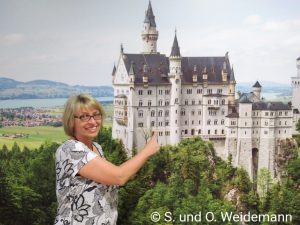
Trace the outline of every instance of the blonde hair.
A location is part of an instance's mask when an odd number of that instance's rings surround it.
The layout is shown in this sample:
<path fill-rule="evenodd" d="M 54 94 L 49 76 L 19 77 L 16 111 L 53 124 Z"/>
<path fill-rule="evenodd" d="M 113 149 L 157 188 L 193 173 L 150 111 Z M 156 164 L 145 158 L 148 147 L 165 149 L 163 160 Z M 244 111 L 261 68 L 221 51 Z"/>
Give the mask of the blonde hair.
<path fill-rule="evenodd" d="M 65 133 L 70 137 L 74 137 L 74 117 L 76 113 L 79 109 L 85 109 L 92 108 L 98 110 L 99 110 L 99 112 L 102 116 L 102 121 L 104 121 L 105 117 L 105 113 L 101 104 L 95 99 L 91 96 L 86 94 L 80 94 L 78 95 L 74 95 L 69 97 L 69 98 L 65 104 L 62 119 Z M 101 122 L 101 130 L 102 128 L 103 122 L 102 124 Z"/>

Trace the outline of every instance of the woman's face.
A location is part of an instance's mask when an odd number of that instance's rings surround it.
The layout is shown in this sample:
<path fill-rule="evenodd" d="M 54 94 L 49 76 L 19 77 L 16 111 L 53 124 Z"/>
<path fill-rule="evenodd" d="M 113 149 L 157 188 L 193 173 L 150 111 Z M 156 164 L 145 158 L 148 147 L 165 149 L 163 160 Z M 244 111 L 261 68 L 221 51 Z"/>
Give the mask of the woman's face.
<path fill-rule="evenodd" d="M 75 137 L 79 140 L 93 140 L 97 135 L 101 127 L 102 121 L 102 117 L 98 109 L 91 108 L 84 109 L 79 109 L 76 113 L 74 119 L 74 133 Z"/>

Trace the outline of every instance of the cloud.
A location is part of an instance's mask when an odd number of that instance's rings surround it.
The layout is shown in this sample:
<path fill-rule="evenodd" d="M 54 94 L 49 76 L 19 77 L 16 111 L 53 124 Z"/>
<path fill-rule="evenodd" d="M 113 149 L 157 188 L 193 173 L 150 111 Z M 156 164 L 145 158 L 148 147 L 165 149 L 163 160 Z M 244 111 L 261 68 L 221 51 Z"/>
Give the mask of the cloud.
<path fill-rule="evenodd" d="M 19 33 L 10 33 L 12 34 L 0 35 L 0 45 L 14 45 L 22 43 L 24 40 L 24 35 Z"/>
<path fill-rule="evenodd" d="M 264 30 L 267 31 L 284 31 L 289 30 L 300 29 L 300 20 L 298 20 L 300 19 L 296 20 L 278 21 L 270 21 L 265 23 L 263 27 Z"/>
<path fill-rule="evenodd" d="M 250 15 L 246 17 L 243 21 L 244 24 L 247 25 L 257 25 L 262 23 L 263 22 L 262 18 L 258 15 Z"/>

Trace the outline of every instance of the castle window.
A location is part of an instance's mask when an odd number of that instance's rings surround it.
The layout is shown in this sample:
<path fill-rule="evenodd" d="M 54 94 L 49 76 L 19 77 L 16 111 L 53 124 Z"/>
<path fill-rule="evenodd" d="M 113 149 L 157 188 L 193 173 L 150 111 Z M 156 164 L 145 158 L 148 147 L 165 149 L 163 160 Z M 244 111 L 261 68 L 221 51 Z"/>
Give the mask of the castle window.
<path fill-rule="evenodd" d="M 169 110 L 166 110 L 165 112 L 165 116 L 168 117 L 169 115 Z"/>
<path fill-rule="evenodd" d="M 245 136 L 247 134 L 246 130 L 245 132 Z"/>
<path fill-rule="evenodd" d="M 201 124 L 201 120 L 199 120 L 199 126 Z"/>
<path fill-rule="evenodd" d="M 165 131 L 165 136 L 170 136 L 170 131 Z"/>
<path fill-rule="evenodd" d="M 185 100 L 185 105 L 188 105 L 188 100 Z"/>
<path fill-rule="evenodd" d="M 201 129 L 199 129 L 198 132 L 198 134 L 201 134 Z"/>
<path fill-rule="evenodd" d="M 187 89 L 187 94 L 192 94 L 192 89 Z"/>
<path fill-rule="evenodd" d="M 221 120 L 221 125 L 224 125 L 224 119 Z"/>
<path fill-rule="evenodd" d="M 185 116 L 185 111 L 184 108 L 181 112 L 181 116 Z"/>
<path fill-rule="evenodd" d="M 245 118 L 247 116 L 247 112 L 245 112 Z"/>
<path fill-rule="evenodd" d="M 138 113 L 138 117 L 141 118 L 143 117 L 143 111 L 141 109 Z"/>
<path fill-rule="evenodd" d="M 151 127 L 154 127 L 155 125 L 155 121 L 151 121 Z"/>
<path fill-rule="evenodd" d="M 162 95 L 163 94 L 163 90 L 160 89 L 159 91 L 159 95 Z"/>
<path fill-rule="evenodd" d="M 201 100 L 199 100 L 198 104 L 201 105 Z"/>
<path fill-rule="evenodd" d="M 163 136 L 163 132 L 159 132 L 159 136 Z"/>
<path fill-rule="evenodd" d="M 207 89 L 207 94 L 212 94 L 212 89 Z"/>
<path fill-rule="evenodd" d="M 148 90 L 148 95 L 152 95 L 152 90 Z"/>
<path fill-rule="evenodd" d="M 210 134 L 210 130 L 208 130 L 208 134 Z"/>
<path fill-rule="evenodd" d="M 169 106 L 169 100 L 166 100 L 165 102 L 165 106 Z"/>
<path fill-rule="evenodd" d="M 175 124 L 177 124 L 177 120 L 175 120 Z"/>
<path fill-rule="evenodd" d="M 211 121 L 210 118 L 207 122 L 207 125 L 210 125 Z"/>
<path fill-rule="evenodd" d="M 279 125 L 281 125 L 281 121 L 279 121 Z"/>
<path fill-rule="evenodd" d="M 151 112 L 151 117 L 154 117 L 155 115 L 155 111 L 153 109 Z"/>
<path fill-rule="evenodd" d="M 178 104 L 178 98 L 175 99 L 175 104 Z"/>
<path fill-rule="evenodd" d="M 189 124 L 188 123 L 186 119 L 185 121 L 185 125 Z"/>
<path fill-rule="evenodd" d="M 198 115 L 201 115 L 201 110 L 198 110 Z"/>
<path fill-rule="evenodd" d="M 143 127 L 143 123 L 141 121 L 139 124 L 138 122 L 138 127 Z"/>
<path fill-rule="evenodd" d="M 197 89 L 197 94 L 202 94 L 202 89 Z"/>
<path fill-rule="evenodd" d="M 192 100 L 192 105 L 195 105 L 195 100 Z"/>
<path fill-rule="evenodd" d="M 208 105 L 211 105 L 211 100 L 208 100 Z"/>
<path fill-rule="evenodd" d="M 287 121 L 285 121 L 285 125 L 287 125 Z"/>
<path fill-rule="evenodd" d="M 162 117 L 163 113 L 163 111 L 161 110 L 158 112 L 158 116 L 161 117 Z"/>
<path fill-rule="evenodd" d="M 278 132 L 280 135 L 280 130 Z"/>
<path fill-rule="evenodd" d="M 267 112 L 265 112 L 265 116 L 268 116 L 270 114 Z"/>
<path fill-rule="evenodd" d="M 214 120 L 214 125 L 217 125 L 218 124 L 218 120 L 216 120 L 218 119 Z"/>
<path fill-rule="evenodd" d="M 194 120 L 192 120 L 192 125 L 194 125 Z"/>
<path fill-rule="evenodd" d="M 152 105 L 152 101 L 150 99 L 148 102 L 148 106 L 151 106 Z"/>
<path fill-rule="evenodd" d="M 284 132 L 286 135 L 286 130 Z"/>
<path fill-rule="evenodd" d="M 221 103 L 223 105 L 225 105 L 225 100 L 223 99 Z"/>
<path fill-rule="evenodd" d="M 193 109 L 191 112 L 192 117 L 193 116 L 195 115 L 195 111 Z"/>
<path fill-rule="evenodd" d="M 169 126 L 169 121 L 165 121 L 165 126 Z"/>
<path fill-rule="evenodd" d="M 170 90 L 165 90 L 165 95 L 169 95 L 170 94 Z"/>
<path fill-rule="evenodd" d="M 188 130 L 186 128 L 185 133 L 186 134 L 188 134 Z"/>
<path fill-rule="evenodd" d="M 283 115 L 282 114 L 281 110 L 279 113 L 279 116 Z"/>
<path fill-rule="evenodd" d="M 224 131 L 223 128 L 221 133 L 224 134 Z"/>
<path fill-rule="evenodd" d="M 143 95 L 143 90 L 139 90 L 138 93 L 139 95 Z"/>
<path fill-rule="evenodd" d="M 269 131 L 264 131 L 264 135 L 265 133 L 267 136 L 268 132 Z"/>
<path fill-rule="evenodd" d="M 217 130 L 215 130 L 215 134 L 217 134 Z"/>
<path fill-rule="evenodd" d="M 222 94 L 222 89 L 218 89 L 217 92 L 218 94 Z"/>
<path fill-rule="evenodd" d="M 265 126 L 268 126 L 268 122 L 266 120 L 265 122 Z"/>
<path fill-rule="evenodd" d="M 162 126 L 163 124 L 164 123 L 160 121 L 159 123 L 158 121 L 158 126 Z"/>
<path fill-rule="evenodd" d="M 159 106 L 162 106 L 163 102 L 162 104 L 163 101 L 160 99 L 158 103 Z"/>
<path fill-rule="evenodd" d="M 141 99 L 139 102 L 139 106 L 142 106 L 143 105 L 143 101 Z"/>
<path fill-rule="evenodd" d="M 285 113 L 286 117 L 288 114 L 287 110 Z"/>
<path fill-rule="evenodd" d="M 222 108 L 221 114 L 224 115 L 225 114 L 225 110 L 223 109 Z"/>
<path fill-rule="evenodd" d="M 245 126 L 247 126 L 247 122 L 245 122 Z"/>

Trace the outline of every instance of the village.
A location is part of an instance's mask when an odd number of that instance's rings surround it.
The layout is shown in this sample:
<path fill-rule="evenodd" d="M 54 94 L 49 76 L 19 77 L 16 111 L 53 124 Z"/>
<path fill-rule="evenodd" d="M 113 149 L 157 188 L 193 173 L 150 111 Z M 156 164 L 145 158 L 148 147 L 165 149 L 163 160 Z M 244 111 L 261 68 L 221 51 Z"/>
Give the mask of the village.
<path fill-rule="evenodd" d="M 56 113 L 54 113 L 52 109 L 40 108 L 26 107 L 22 107 L 20 108 L 10 108 L 4 109 L 0 108 L 0 127 L 21 126 L 27 127 L 42 126 L 56 126 L 54 127 L 62 126 L 61 115 Z"/>

